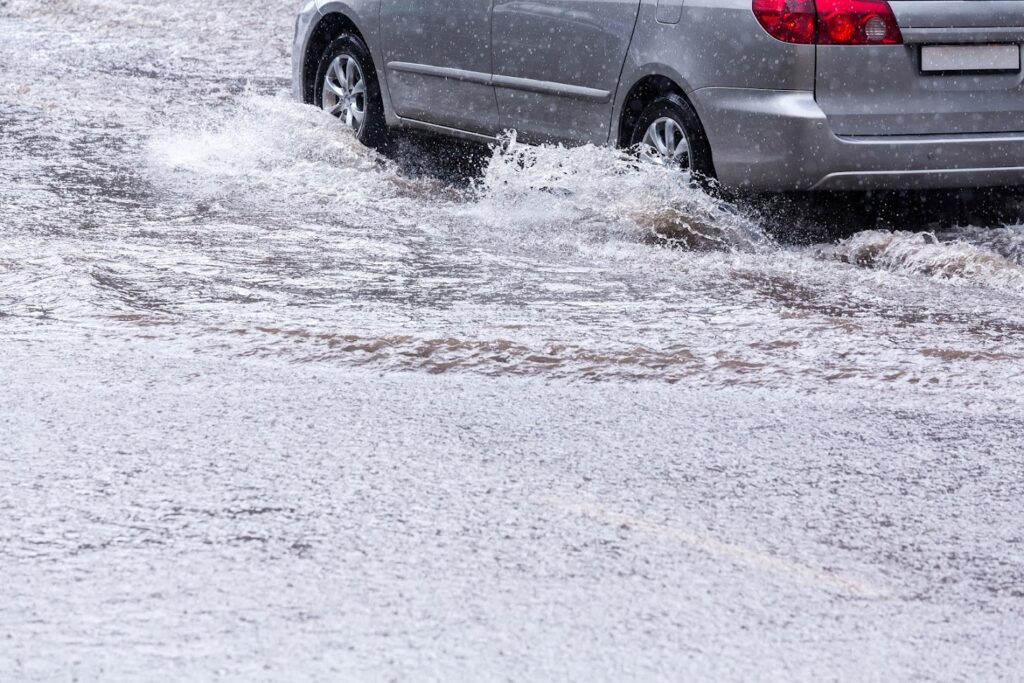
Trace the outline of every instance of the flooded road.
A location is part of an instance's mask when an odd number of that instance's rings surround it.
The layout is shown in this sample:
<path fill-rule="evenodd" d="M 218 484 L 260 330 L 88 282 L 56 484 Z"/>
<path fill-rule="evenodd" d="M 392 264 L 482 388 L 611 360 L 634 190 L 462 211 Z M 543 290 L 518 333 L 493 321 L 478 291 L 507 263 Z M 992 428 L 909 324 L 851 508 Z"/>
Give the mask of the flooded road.
<path fill-rule="evenodd" d="M 1024 217 L 1024 205 L 1001 197 L 1000 219 L 982 224 L 960 208 L 906 223 L 837 202 L 848 236 L 818 240 L 789 210 L 710 199 L 672 173 L 606 149 L 507 148 L 461 160 L 432 140 L 404 139 L 386 158 L 348 141 L 330 117 L 287 100 L 291 2 L 6 1 L 0 3 L 0 674 L 3 680 L 184 678 L 527 679 L 1013 679 L 1024 667 Z"/>

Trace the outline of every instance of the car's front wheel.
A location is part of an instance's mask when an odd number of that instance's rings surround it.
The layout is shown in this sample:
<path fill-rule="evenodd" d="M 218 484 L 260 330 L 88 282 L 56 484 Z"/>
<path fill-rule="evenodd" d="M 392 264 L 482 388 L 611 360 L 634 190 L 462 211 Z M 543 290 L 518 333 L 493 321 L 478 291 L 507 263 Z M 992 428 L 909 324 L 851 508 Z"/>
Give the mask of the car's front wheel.
<path fill-rule="evenodd" d="M 385 145 L 389 138 L 380 87 L 369 51 L 363 41 L 354 35 L 346 34 L 334 40 L 321 57 L 316 83 L 315 100 L 326 111 L 337 118 L 364 144 L 370 147 L 379 148 Z"/>
<path fill-rule="evenodd" d="M 682 97 L 673 92 L 657 98 L 648 105 L 636 121 L 630 143 L 644 159 L 690 171 L 696 179 L 703 181 L 713 178 L 714 174 L 711 151 L 705 132 L 693 107 Z"/>

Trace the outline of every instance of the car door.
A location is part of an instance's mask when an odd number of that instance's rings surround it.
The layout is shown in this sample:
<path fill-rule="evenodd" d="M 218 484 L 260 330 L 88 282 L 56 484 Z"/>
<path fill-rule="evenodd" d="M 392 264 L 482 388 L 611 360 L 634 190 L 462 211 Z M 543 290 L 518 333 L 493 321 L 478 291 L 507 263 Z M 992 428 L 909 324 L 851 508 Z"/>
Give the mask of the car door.
<path fill-rule="evenodd" d="M 493 86 L 490 82 L 491 68 L 491 22 L 492 0 L 382 0 L 380 21 L 385 70 L 390 96 L 396 112 L 401 117 L 493 136 L 498 130 L 498 115 Z"/>
<path fill-rule="evenodd" d="M 494 57 L 494 80 L 501 128 L 518 130 L 525 140 L 534 142 L 551 141 L 604 144 L 608 142 L 613 102 L 619 79 L 636 23 L 641 0 L 495 0 L 493 25 Z"/>

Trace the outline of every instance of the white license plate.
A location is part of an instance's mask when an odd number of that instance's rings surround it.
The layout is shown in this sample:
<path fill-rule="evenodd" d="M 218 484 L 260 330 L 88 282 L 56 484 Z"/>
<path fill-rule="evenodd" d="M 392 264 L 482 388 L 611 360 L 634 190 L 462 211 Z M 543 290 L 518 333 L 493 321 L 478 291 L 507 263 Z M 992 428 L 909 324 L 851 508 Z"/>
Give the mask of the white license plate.
<path fill-rule="evenodd" d="M 949 46 L 925 46 L 921 48 L 921 68 L 923 72 L 959 72 L 982 71 L 1019 71 L 1021 67 L 1021 49 L 1019 45 L 951 45 Z"/>

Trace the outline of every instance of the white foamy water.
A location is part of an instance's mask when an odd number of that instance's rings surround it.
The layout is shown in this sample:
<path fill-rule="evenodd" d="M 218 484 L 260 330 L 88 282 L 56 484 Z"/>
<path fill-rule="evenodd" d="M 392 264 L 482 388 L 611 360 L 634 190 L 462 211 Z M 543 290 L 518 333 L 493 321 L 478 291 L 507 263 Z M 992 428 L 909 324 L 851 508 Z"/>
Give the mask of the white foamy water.
<path fill-rule="evenodd" d="M 975 229 L 949 232 L 943 242 L 933 233 L 922 233 L 879 231 L 866 231 L 821 250 L 821 255 L 866 268 L 884 269 L 890 272 L 924 276 L 955 285 L 976 285 L 1020 291 L 1024 291 L 1024 269 L 1019 259 L 1024 240 L 1019 229 L 1007 228 L 1001 230 L 983 231 Z"/>
<path fill-rule="evenodd" d="M 329 117 L 279 98 L 253 97 L 231 112 L 200 113 L 181 125 L 161 129 L 147 141 L 143 155 L 151 191 L 171 204 L 195 206 L 201 217 L 184 221 L 224 223 L 209 240 L 225 240 L 225 279 L 241 276 L 239 287 L 253 299 L 238 320 L 252 327 L 239 345 L 241 353 L 411 369 L 587 377 L 691 378 L 698 382 L 759 383 L 811 377 L 821 380 L 979 383 L 1017 373 L 1012 363 L 974 364 L 971 369 L 950 367 L 947 356 L 1016 360 L 1022 351 L 1000 331 L 1017 329 L 1022 266 L 1014 260 L 1019 241 L 1017 229 L 948 229 L 942 233 L 868 230 L 834 244 L 805 247 L 786 246 L 785 231 L 692 187 L 676 172 L 603 148 L 526 147 L 511 140 L 482 156 L 465 183 L 446 180 L 442 148 L 434 141 L 405 141 L 396 156 L 384 157 L 337 135 Z M 291 286 L 282 287 L 270 259 L 246 275 L 249 248 L 229 243 L 239 222 L 254 243 L 275 245 L 289 269 Z M 307 311 L 300 324 L 282 325 L 277 315 L 282 301 Z M 325 316 L 323 304 L 339 304 Z M 218 327 L 220 311 L 207 324 Z"/>
<path fill-rule="evenodd" d="M 0 465 L 1 553 L 0 680 L 184 678 L 676 679 L 1001 678 L 1021 669 L 1021 491 L 1024 364 L 1024 212 L 1009 202 L 993 224 L 933 213 L 900 223 L 841 203 L 833 210 L 857 229 L 839 238 L 812 239 L 801 213 L 711 197 L 673 171 L 606 148 L 528 147 L 510 138 L 492 150 L 403 137 L 386 156 L 357 146 L 322 112 L 287 100 L 290 3 L 10 2 L 0 4 Z"/>

